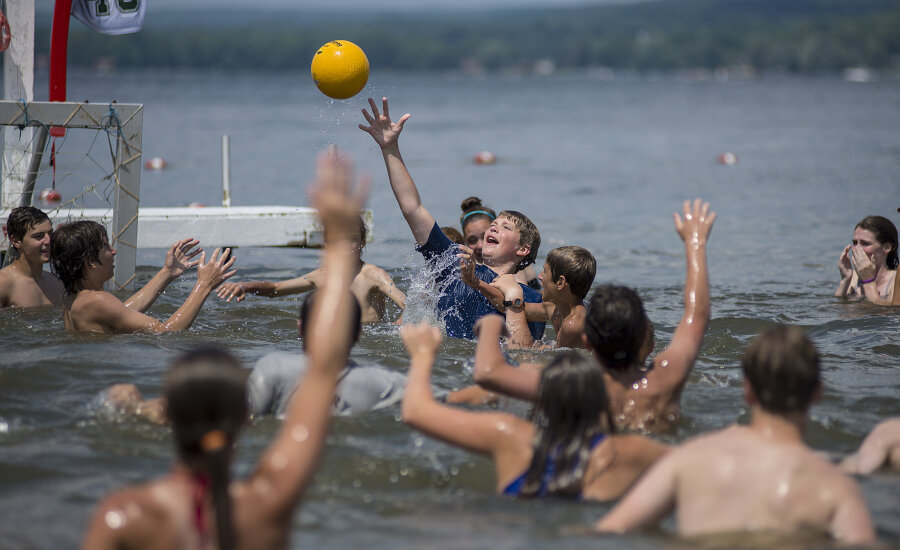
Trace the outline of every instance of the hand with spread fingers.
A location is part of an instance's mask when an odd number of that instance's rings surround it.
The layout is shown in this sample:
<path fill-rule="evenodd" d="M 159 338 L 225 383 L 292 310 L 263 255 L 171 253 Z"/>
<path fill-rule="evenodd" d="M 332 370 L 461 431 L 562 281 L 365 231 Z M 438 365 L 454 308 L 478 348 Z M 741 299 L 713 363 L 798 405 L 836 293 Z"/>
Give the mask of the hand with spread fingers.
<path fill-rule="evenodd" d="M 676 213 L 674 215 L 674 220 L 676 229 L 683 241 L 695 247 L 705 245 L 710 233 L 716 217 L 715 213 L 709 210 L 710 206 L 709 203 L 703 202 L 699 199 L 695 199 L 692 205 L 690 201 L 685 201 L 683 205 L 683 218 Z"/>
<path fill-rule="evenodd" d="M 197 266 L 201 261 L 193 259 L 204 251 L 202 248 L 194 248 L 200 243 L 197 239 L 190 238 L 180 240 L 173 244 L 167 253 L 163 269 L 167 271 L 170 277 L 174 279 L 181 276 L 188 269 Z"/>
<path fill-rule="evenodd" d="M 369 125 L 368 127 L 360 123 L 359 128 L 364 131 L 370 134 L 379 146 L 383 149 L 397 144 L 398 139 L 405 123 L 412 116 L 408 113 L 404 114 L 395 124 L 391 119 L 389 112 L 388 98 L 382 97 L 383 104 L 381 113 L 379 113 L 374 99 L 370 98 L 368 100 L 372 113 L 371 115 L 366 109 L 362 109 L 362 113 Z"/>

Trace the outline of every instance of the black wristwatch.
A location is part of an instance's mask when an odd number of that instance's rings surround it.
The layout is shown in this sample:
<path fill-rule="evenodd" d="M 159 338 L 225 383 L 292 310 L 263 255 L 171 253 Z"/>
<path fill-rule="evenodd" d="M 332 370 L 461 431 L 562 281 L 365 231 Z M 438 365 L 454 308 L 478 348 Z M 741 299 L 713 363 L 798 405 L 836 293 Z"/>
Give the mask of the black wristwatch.
<path fill-rule="evenodd" d="M 520 298 L 516 298 L 513 300 L 505 300 L 503 303 L 504 307 L 508 307 L 519 308 L 523 306 L 524 304 L 523 300 Z"/>

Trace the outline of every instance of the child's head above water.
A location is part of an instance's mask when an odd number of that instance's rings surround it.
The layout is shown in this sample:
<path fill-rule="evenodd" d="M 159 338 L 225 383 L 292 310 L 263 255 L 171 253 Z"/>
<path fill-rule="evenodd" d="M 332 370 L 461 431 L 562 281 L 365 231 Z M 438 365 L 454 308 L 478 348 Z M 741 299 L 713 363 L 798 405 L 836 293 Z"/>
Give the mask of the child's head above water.
<path fill-rule="evenodd" d="M 460 218 L 460 226 L 462 230 L 463 244 L 472 249 L 480 261 L 480 254 L 484 239 L 484 235 L 492 221 L 497 217 L 495 211 L 481 203 L 481 199 L 473 196 L 465 199 L 461 205 L 462 214 Z"/>
<path fill-rule="evenodd" d="M 104 226 L 96 222 L 87 220 L 80 220 L 60 225 L 54 232 L 50 242 L 51 268 L 63 284 L 67 293 L 74 294 L 78 292 L 80 282 L 85 276 L 86 266 L 90 263 L 99 263 L 101 253 L 109 244 L 106 230 Z"/>
<path fill-rule="evenodd" d="M 548 253 L 544 269 L 548 272 L 550 283 L 558 283 L 561 277 L 565 277 L 565 282 L 569 287 L 572 294 L 582 300 L 586 297 L 595 277 L 596 271 L 596 261 L 593 255 L 586 249 L 576 246 L 564 246 L 553 249 Z M 548 282 L 544 282 L 545 289 Z"/>
<path fill-rule="evenodd" d="M 366 244 L 367 240 L 367 228 L 365 222 L 360 215 L 358 223 L 359 225 L 358 240 L 357 247 L 361 253 Z M 327 246 L 328 237 L 327 232 L 323 233 L 323 237 Z"/>
<path fill-rule="evenodd" d="M 742 370 L 753 391 L 756 401 L 763 410 L 775 414 L 805 413 L 813 401 L 820 386 L 819 356 L 813 344 L 799 327 L 779 325 L 754 338 L 748 347 L 742 360 Z"/>
<path fill-rule="evenodd" d="M 587 308 L 584 327 L 585 335 L 596 357 L 605 367 L 615 369 L 625 369 L 640 361 L 641 350 L 647 334 L 647 319 L 642 301 L 636 291 L 627 287 L 612 285 L 602 285 L 593 293 Z"/>
<path fill-rule="evenodd" d="M 534 263 L 539 249 L 541 239 L 538 229 L 530 219 L 522 213 L 511 210 L 505 210 L 499 214 L 493 222 L 485 236 L 485 242 L 482 251 L 486 264 L 490 258 L 495 264 L 500 262 L 515 261 L 515 267 L 514 271 L 518 271 Z"/>

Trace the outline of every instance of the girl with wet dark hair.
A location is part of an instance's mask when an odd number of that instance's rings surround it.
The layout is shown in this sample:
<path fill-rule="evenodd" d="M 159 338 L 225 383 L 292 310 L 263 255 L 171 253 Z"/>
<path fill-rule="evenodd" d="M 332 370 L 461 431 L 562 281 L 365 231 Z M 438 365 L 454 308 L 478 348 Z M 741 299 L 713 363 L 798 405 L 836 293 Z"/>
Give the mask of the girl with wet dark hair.
<path fill-rule="evenodd" d="M 507 413 L 469 411 L 440 403 L 434 399 L 429 382 L 430 372 L 443 336 L 435 327 L 424 325 L 402 327 L 401 334 L 411 358 L 410 373 L 403 405 L 403 421 L 418 430 L 448 443 L 490 456 L 495 464 L 497 493 L 516 497 L 540 497 L 550 495 L 597 500 L 610 500 L 620 497 L 650 465 L 666 452 L 666 446 L 639 435 L 615 434 L 601 367 L 594 360 L 576 352 L 561 353 L 541 372 L 537 400 L 528 420 Z M 487 316 L 481 322 L 503 325 L 504 320 L 500 316 Z"/>
<path fill-rule="evenodd" d="M 881 216 L 867 216 L 856 225 L 851 243 L 845 246 L 840 256 L 838 264 L 841 280 L 834 296 L 864 298 L 872 302 L 884 305 L 900 303 L 895 289 L 898 285 L 896 278 L 898 263 L 898 234 L 896 226 L 889 220 Z"/>
<path fill-rule="evenodd" d="M 238 432 L 247 417 L 246 373 L 229 353 L 216 349 L 201 349 L 177 358 L 166 375 L 166 413 L 171 425 L 178 454 L 169 475 L 138 487 L 117 491 L 102 502 L 95 513 L 82 545 L 88 549 L 136 548 L 245 549 L 287 548 L 293 513 L 313 477 L 324 448 L 338 374 L 345 367 L 356 328 L 351 321 L 353 296 L 349 290 L 358 257 L 355 241 L 366 185 L 352 195 L 349 190 L 351 168 L 332 148 L 318 160 L 318 182 L 311 193 L 311 202 L 317 209 L 331 241 L 324 254 L 325 277 L 312 310 L 307 335 L 308 370 L 292 398 L 280 431 L 248 479 L 232 481 L 229 474 Z"/>

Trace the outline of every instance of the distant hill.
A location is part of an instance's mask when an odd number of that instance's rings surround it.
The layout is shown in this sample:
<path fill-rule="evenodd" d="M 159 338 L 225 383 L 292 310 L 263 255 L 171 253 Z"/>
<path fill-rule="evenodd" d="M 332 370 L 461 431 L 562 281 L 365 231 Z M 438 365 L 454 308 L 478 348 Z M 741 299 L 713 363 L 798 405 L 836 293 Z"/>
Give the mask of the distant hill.
<path fill-rule="evenodd" d="M 382 69 L 425 71 L 467 70 L 471 71 L 580 69 L 602 67 L 617 70 L 657 71 L 726 68 L 751 73 L 770 70 L 800 72 L 835 71 L 858 65 L 883 70 L 900 69 L 900 0 L 663 0 L 625 4 L 558 9 L 531 9 L 410 14 L 363 12 L 329 12 L 222 10 L 150 11 L 140 34 L 113 37 L 97 34 L 72 21 L 68 61 L 73 66 L 153 67 L 231 70 L 305 70 L 314 51 L 324 42 L 335 39 L 350 39 L 364 48 L 372 64 Z M 49 50 L 49 20 L 38 18 L 36 53 L 46 55 Z"/>

